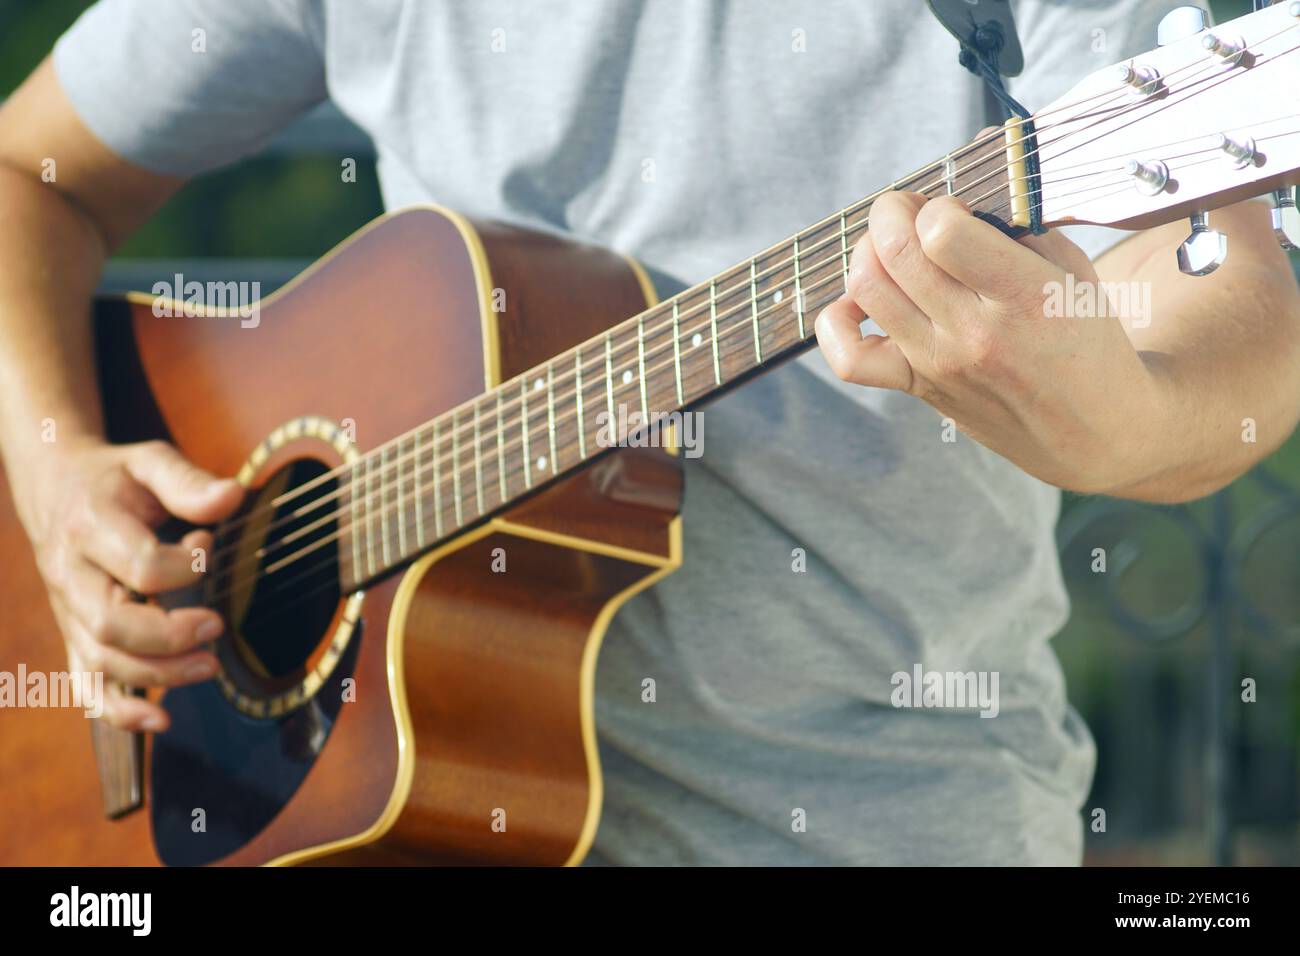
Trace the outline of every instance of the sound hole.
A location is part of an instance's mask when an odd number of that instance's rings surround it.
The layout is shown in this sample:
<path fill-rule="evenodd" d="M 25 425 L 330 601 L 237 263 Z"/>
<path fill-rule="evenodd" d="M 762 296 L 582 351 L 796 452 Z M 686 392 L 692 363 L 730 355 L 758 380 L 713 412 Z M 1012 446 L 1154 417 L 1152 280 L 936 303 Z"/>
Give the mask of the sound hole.
<path fill-rule="evenodd" d="M 229 582 L 223 608 L 229 627 L 226 654 L 222 655 L 229 677 L 247 693 L 274 693 L 297 681 L 313 665 L 340 600 L 336 479 L 322 477 L 331 469 L 322 462 L 302 458 L 284 466 L 251 494 L 232 529 L 235 540 L 224 576 Z M 306 491 L 294 490 L 321 478 Z M 274 500 L 283 496 L 287 499 L 276 505 Z"/>

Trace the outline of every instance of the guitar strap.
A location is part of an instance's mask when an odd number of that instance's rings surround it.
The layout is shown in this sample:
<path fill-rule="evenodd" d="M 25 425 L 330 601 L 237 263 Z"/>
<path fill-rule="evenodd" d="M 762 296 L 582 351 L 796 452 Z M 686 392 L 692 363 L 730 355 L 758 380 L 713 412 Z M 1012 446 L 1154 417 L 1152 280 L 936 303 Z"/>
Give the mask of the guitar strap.
<path fill-rule="evenodd" d="M 1045 231 L 1041 223 L 1041 200 L 1036 135 L 1030 112 L 1008 92 L 1001 77 L 1019 76 L 1024 66 L 1024 59 L 1009 0 L 926 0 L 938 21 L 959 41 L 959 63 L 984 81 L 986 90 L 1004 112 L 1003 119 L 1020 118 L 1029 195 L 1030 231 L 1037 235 Z"/>

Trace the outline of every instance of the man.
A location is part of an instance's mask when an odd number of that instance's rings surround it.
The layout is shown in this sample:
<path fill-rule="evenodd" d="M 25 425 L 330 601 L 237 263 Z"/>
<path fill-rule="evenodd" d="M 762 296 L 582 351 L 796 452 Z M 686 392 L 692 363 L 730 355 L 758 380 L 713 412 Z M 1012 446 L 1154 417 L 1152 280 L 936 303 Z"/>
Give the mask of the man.
<path fill-rule="evenodd" d="M 1258 202 L 1215 213 L 1233 252 L 1213 277 L 1191 280 L 1172 266 L 1185 222 L 1129 238 L 1095 229 L 1012 242 L 953 202 L 890 194 L 874 206 L 870 234 L 854 248 L 850 293 L 817 318 L 820 350 L 708 407 L 705 456 L 688 464 L 683 569 L 624 608 L 605 643 L 596 685 L 607 801 L 594 862 L 1076 864 L 1093 761 L 1091 738 L 1071 707 L 1049 641 L 1069 613 L 1052 542 L 1060 488 L 1154 501 L 1186 501 L 1222 487 L 1283 441 L 1300 415 L 1300 296 Z M 84 16 L 0 112 L 0 334 L 0 440 L 18 508 L 36 548 L 72 658 L 135 686 L 173 685 L 210 678 L 214 661 L 201 647 L 222 625 L 203 609 L 164 612 L 122 600 L 124 587 L 152 595 L 190 581 L 189 548 L 158 544 L 150 529 L 165 512 L 208 524 L 234 509 L 239 490 L 160 446 L 108 447 L 101 440 L 84 313 L 104 258 L 189 177 L 235 160 L 327 96 L 375 139 L 387 205 L 433 200 L 474 215 L 575 234 L 634 254 L 670 281 L 691 282 L 731 264 L 964 143 L 988 120 L 982 88 L 957 65 L 955 42 L 912 0 L 840 0 L 816 4 L 607 0 L 598 3 L 291 0 L 105 0 Z M 1015 5 L 1028 67 L 1012 91 L 1032 107 L 1045 105 L 1085 74 L 1153 45 L 1163 2 L 1025 0 Z M 1108 317 L 1044 319 L 1044 288 L 1067 278 L 1150 283 L 1151 323 Z M 996 713 L 892 706 L 895 688 L 916 669 L 998 677 Z M 145 700 L 113 698 L 106 712 L 116 726 L 158 731 L 167 715 Z M 58 421 L 58 443 L 39 442 L 39 422 Z M 1245 417 L 1258 422 L 1258 443 L 1239 440 Z M 57 160 L 57 180 L 42 182 L 44 159 Z"/>

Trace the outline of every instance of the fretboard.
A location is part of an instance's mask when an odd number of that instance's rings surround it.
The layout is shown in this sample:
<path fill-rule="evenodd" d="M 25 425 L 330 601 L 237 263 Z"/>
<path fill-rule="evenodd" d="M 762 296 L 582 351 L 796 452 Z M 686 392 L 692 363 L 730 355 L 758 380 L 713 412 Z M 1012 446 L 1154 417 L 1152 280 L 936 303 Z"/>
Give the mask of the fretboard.
<path fill-rule="evenodd" d="M 634 437 L 640 430 L 665 427 L 673 414 L 705 402 L 763 370 L 799 354 L 813 344 L 813 324 L 818 311 L 844 293 L 852 247 L 866 229 L 873 200 L 890 189 L 961 197 L 975 212 L 1012 233 L 1006 151 L 1000 138 L 981 140 L 856 203 L 744 261 L 627 320 L 371 452 L 340 475 L 338 550 L 341 583 L 346 591 L 361 586 Z"/>

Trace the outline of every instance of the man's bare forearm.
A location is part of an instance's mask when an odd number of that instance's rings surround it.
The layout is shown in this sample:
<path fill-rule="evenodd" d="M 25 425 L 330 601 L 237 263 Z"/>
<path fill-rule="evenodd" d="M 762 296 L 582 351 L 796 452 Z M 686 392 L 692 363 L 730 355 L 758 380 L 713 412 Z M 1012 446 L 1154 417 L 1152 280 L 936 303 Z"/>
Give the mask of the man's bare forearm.
<path fill-rule="evenodd" d="M 1173 247 L 1187 228 L 1181 223 L 1152 232 L 1137 256 L 1109 264 L 1104 258 L 1099 264 L 1103 280 L 1143 283 L 1149 290 L 1149 326 L 1129 332 L 1157 386 L 1158 408 L 1132 408 L 1134 433 L 1142 436 L 1133 453 L 1141 457 L 1142 479 L 1111 490 L 1116 496 L 1159 502 L 1178 502 L 1198 498 L 1224 487 L 1279 447 L 1296 427 L 1300 412 L 1300 297 L 1287 260 L 1268 231 L 1267 210 L 1255 202 L 1218 215 L 1220 227 L 1228 231 L 1230 252 L 1226 263 L 1210 277 L 1184 277 L 1174 266 Z"/>
<path fill-rule="evenodd" d="M 16 490 L 24 484 L 43 447 L 53 438 L 57 445 L 100 435 L 102 428 L 89 323 L 89 303 L 105 257 L 104 242 L 87 216 L 38 175 L 0 164 L 0 342 L 0 446 L 10 483 Z"/>

